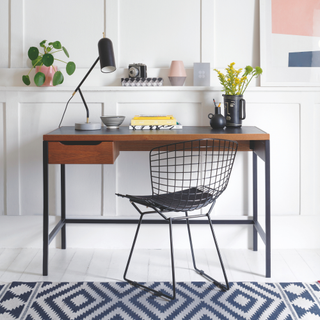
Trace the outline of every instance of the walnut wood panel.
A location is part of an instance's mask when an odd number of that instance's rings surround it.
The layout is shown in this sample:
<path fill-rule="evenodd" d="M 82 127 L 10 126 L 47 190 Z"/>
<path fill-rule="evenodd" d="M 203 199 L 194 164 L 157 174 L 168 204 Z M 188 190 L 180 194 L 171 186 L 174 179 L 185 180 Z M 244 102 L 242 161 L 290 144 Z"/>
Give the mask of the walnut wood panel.
<path fill-rule="evenodd" d="M 130 141 L 123 141 L 119 142 L 119 151 L 149 151 L 153 148 L 161 146 L 167 144 L 163 142 L 165 141 Z M 250 151 L 250 141 L 238 141 L 238 151 Z M 181 140 L 176 140 L 178 141 L 171 141 L 167 143 L 170 143 L 181 142 Z"/>
<path fill-rule="evenodd" d="M 81 142 L 78 144 L 64 144 L 60 142 L 48 142 L 48 163 L 51 164 L 113 164 L 119 154 L 119 148 L 118 143 L 114 142 L 101 142 L 95 145 L 85 144 L 81 144 Z"/>

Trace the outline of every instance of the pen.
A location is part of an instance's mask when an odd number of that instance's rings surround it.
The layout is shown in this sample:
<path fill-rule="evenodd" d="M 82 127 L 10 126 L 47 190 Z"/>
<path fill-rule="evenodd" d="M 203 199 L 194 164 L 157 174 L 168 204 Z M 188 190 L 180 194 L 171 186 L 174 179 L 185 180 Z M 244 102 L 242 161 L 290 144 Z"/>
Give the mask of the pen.
<path fill-rule="evenodd" d="M 213 101 L 214 104 L 216 108 L 217 106 L 214 98 Z"/>

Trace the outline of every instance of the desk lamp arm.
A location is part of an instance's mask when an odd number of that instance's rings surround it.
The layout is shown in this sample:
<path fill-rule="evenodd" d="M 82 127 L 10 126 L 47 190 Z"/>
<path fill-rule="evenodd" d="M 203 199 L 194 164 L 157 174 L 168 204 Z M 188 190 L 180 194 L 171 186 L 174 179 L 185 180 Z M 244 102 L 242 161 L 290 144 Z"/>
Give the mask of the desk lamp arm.
<path fill-rule="evenodd" d="M 89 123 L 89 109 L 87 105 L 81 90 L 80 89 L 80 88 L 84 82 L 91 72 L 98 62 L 100 58 L 98 57 L 94 63 L 85 76 L 75 90 L 72 95 L 73 96 L 75 95 L 78 90 L 79 92 L 79 93 L 86 109 L 87 117 L 87 123 Z"/>

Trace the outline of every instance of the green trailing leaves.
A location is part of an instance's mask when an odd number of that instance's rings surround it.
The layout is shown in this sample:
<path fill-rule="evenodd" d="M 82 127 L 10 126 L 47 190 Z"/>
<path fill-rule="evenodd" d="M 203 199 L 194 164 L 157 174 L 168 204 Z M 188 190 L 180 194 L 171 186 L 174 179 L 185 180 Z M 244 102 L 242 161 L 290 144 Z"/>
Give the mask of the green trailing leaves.
<path fill-rule="evenodd" d="M 34 60 L 32 62 L 33 67 L 40 66 L 43 64 L 42 59 L 42 58 L 43 57 L 39 56 Z"/>
<path fill-rule="evenodd" d="M 45 75 L 41 72 L 37 72 L 34 78 L 34 81 L 37 86 L 42 86 L 44 84 L 45 80 Z"/>
<path fill-rule="evenodd" d="M 56 49 L 61 49 L 62 47 L 60 42 L 58 41 L 56 41 L 52 43 L 52 46 Z"/>
<path fill-rule="evenodd" d="M 63 83 L 64 79 L 63 75 L 60 71 L 56 71 L 58 72 L 55 72 L 53 79 L 53 86 L 55 86 Z"/>
<path fill-rule="evenodd" d="M 30 60 L 34 60 L 38 57 L 39 53 L 39 52 L 38 48 L 34 47 L 30 47 L 28 51 L 28 56 Z"/>
<path fill-rule="evenodd" d="M 42 40 L 44 41 L 40 42 L 39 46 L 40 44 L 40 47 L 45 48 L 46 48 L 45 44 L 47 40 Z"/>
<path fill-rule="evenodd" d="M 30 83 L 30 79 L 28 75 L 24 75 L 23 74 L 22 79 L 24 83 L 24 84 L 29 85 L 30 85 L 31 81 Z"/>
<path fill-rule="evenodd" d="M 69 58 L 69 54 L 66 48 L 64 47 L 62 47 L 63 50 L 66 56 Z"/>
<path fill-rule="evenodd" d="M 74 62 L 68 62 L 66 67 L 66 71 L 68 75 L 72 75 L 74 72 L 76 68 L 76 66 Z"/>
<path fill-rule="evenodd" d="M 42 58 L 42 61 L 44 65 L 48 67 L 52 65 L 54 61 L 54 58 L 52 54 L 48 53 L 46 54 L 44 54 Z"/>

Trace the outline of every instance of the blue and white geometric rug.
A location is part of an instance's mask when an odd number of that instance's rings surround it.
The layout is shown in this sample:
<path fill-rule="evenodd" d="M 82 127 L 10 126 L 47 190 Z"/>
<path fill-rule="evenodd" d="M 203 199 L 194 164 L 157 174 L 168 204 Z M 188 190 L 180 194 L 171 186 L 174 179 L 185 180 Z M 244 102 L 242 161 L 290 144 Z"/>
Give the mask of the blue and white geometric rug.
<path fill-rule="evenodd" d="M 110 283 L 87 282 L 67 283 L 35 282 L 13 282 L 8 284 L 0 284 L 0 319 L 47 320 L 67 319 L 80 320 L 117 319 L 129 320 L 148 319 L 152 320 L 173 319 L 188 320 L 186 319 L 205 320 L 213 319 L 234 320 L 277 319 L 286 320 L 302 319 L 311 320 L 316 319 L 320 320 L 320 283 L 268 283 L 246 282 L 230 283 L 230 289 L 226 292 L 222 292 L 215 286 L 207 282 L 181 282 L 176 284 L 176 300 L 169 301 L 132 286 L 126 282 Z M 170 291 L 172 287 L 169 283 L 155 282 L 151 285 L 155 288 Z"/>

